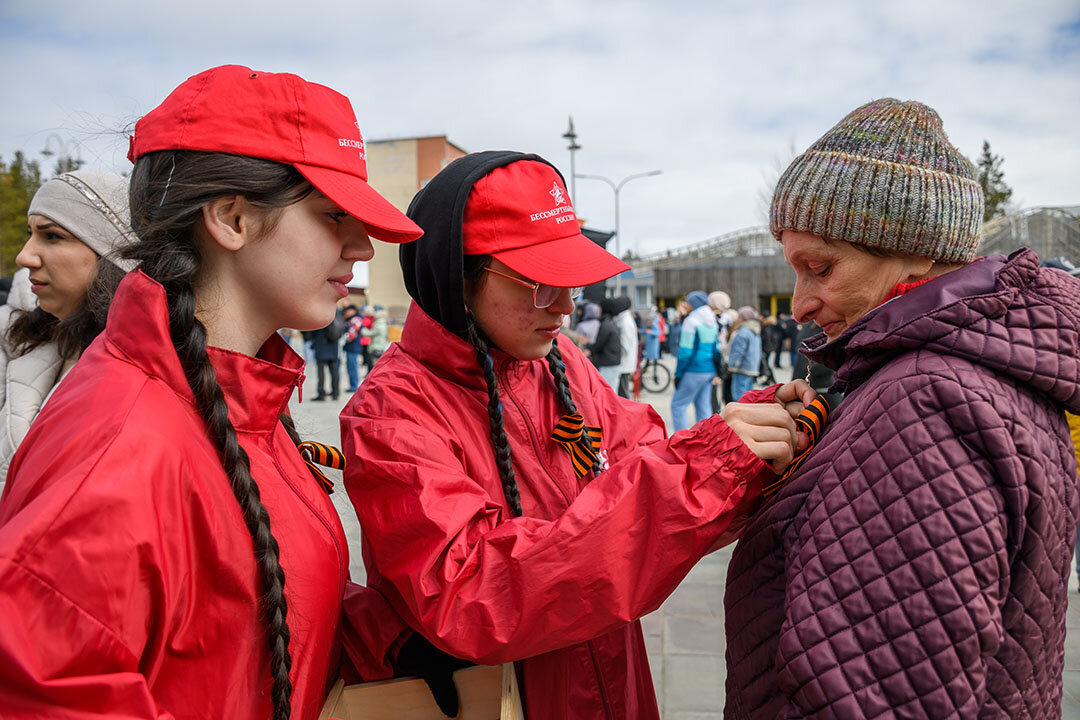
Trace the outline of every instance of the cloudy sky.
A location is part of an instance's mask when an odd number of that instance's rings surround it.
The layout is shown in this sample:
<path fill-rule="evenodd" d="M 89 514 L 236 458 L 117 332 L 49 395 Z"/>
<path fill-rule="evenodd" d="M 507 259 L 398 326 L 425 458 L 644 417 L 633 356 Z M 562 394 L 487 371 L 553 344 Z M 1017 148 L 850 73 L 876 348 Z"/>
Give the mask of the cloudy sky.
<path fill-rule="evenodd" d="M 62 140 L 92 166 L 124 170 L 125 129 L 185 78 L 215 64 L 238 63 L 262 70 L 294 72 L 350 96 L 366 139 L 444 134 L 465 150 L 514 149 L 540 153 L 569 174 L 569 154 L 561 137 L 572 114 L 578 135 L 577 172 L 619 179 L 635 173 L 662 169 L 662 175 L 633 181 L 621 191 L 623 246 L 651 253 L 765 222 L 764 193 L 786 163 L 855 106 L 882 95 L 921 100 L 937 109 L 954 144 L 974 159 L 986 138 L 1001 157 L 1018 206 L 1080 204 L 1080 4 L 1076 0 L 844 2 L 728 2 L 720 0 L 602 0 L 367 2 L 185 0 L 171 3 L 0 0 L 0 85 L 6 109 L 0 118 L 0 155 L 7 160 L 16 149 L 38 158 L 46 143 Z M 575 206 L 591 227 L 613 229 L 613 191 L 595 180 L 578 180 Z"/>

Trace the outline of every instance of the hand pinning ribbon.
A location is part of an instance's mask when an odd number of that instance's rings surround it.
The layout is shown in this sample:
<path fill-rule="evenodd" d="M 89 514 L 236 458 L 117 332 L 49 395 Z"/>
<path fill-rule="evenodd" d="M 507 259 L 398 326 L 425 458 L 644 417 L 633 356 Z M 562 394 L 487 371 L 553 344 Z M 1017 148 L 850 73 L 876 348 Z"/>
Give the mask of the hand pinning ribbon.
<path fill-rule="evenodd" d="M 580 414 L 569 414 L 560 418 L 551 436 L 558 443 L 569 453 L 577 477 L 581 478 L 593 468 L 597 461 L 601 446 L 602 428 L 584 425 L 584 417 Z"/>
<path fill-rule="evenodd" d="M 333 482 L 319 469 L 319 465 L 340 470 L 345 469 L 345 458 L 341 451 L 335 447 L 311 441 L 305 441 L 296 446 L 302 458 L 327 494 L 332 494 L 334 487 Z"/>
<path fill-rule="evenodd" d="M 763 489 L 763 495 L 766 499 L 776 492 L 782 484 L 791 477 L 810 454 L 821 435 L 827 423 L 829 413 L 833 406 L 830 402 L 830 396 L 826 394 L 819 394 L 795 419 L 796 429 L 807 434 L 810 441 L 808 447 L 796 456 L 782 475 L 774 482 Z M 834 395 L 833 404 L 838 404 Z"/>

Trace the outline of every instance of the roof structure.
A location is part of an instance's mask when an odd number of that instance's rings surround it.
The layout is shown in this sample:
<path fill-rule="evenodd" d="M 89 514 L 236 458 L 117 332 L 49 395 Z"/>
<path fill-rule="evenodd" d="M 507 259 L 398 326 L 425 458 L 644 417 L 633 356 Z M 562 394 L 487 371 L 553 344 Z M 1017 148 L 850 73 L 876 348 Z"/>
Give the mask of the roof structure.
<path fill-rule="evenodd" d="M 632 265 L 647 265 L 655 267 L 677 267 L 697 264 L 702 261 L 725 257 L 763 257 L 781 254 L 781 246 L 772 236 L 767 226 L 756 226 L 730 232 L 687 246 L 635 258 Z"/>
<path fill-rule="evenodd" d="M 981 255 L 1000 253 L 1006 255 L 1022 247 L 1030 247 L 1042 258 L 1063 257 L 1080 266 L 1080 219 L 1076 212 L 1080 208 L 1070 207 L 1034 207 L 992 220 L 984 225 L 979 251 Z"/>

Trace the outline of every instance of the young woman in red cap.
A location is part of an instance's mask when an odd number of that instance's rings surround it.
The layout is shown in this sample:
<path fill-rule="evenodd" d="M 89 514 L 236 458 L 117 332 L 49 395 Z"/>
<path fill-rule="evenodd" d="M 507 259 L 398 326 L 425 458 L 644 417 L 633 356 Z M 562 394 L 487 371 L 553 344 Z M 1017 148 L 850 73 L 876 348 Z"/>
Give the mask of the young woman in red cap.
<path fill-rule="evenodd" d="M 332 319 L 355 261 L 372 258 L 370 235 L 396 243 L 414 240 L 421 230 L 367 185 L 363 145 L 352 108 L 345 96 L 295 76 L 226 65 L 194 76 L 137 123 L 131 145 L 131 215 L 138 242 L 124 254 L 141 264 L 117 289 L 106 326 L 46 405 L 14 457 L 0 512 L 0 713 L 6 717 L 249 718 L 316 718 L 329 678 L 336 675 L 342 643 L 367 680 L 390 675 L 389 659 L 409 632 L 377 592 L 349 584 L 347 546 L 334 506 L 298 451 L 286 404 L 302 380 L 304 364 L 275 332 L 279 327 L 320 328 Z"/>
<path fill-rule="evenodd" d="M 657 718 L 658 711 L 638 617 L 658 607 L 700 557 L 733 539 L 759 504 L 763 483 L 774 478 L 764 459 L 781 471 L 792 456 L 796 435 L 789 412 L 773 398 L 794 401 L 805 384 L 756 393 L 759 404 L 740 403 L 668 439 L 661 418 L 648 406 L 619 398 L 572 342 L 563 342 L 558 331 L 581 288 L 625 270 L 623 263 L 582 236 L 559 172 L 536 155 L 494 152 L 466 156 L 449 165 L 415 197 L 409 213 L 426 235 L 400 250 L 406 284 L 413 299 L 401 341 L 392 346 L 341 415 L 347 489 L 361 520 L 368 576 L 412 626 L 444 651 L 481 664 L 516 661 L 529 718 Z"/>

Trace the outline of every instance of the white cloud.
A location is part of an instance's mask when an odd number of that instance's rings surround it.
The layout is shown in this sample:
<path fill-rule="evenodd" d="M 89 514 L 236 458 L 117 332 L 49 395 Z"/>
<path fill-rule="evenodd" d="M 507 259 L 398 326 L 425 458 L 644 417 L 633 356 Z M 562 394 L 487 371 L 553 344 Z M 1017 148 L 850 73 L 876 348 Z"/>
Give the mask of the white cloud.
<path fill-rule="evenodd" d="M 1075 128 L 1080 109 L 1080 10 L 1069 0 L 1003 4 L 917 0 L 898 4 L 761 2 L 553 2 L 227 3 L 192 0 L 155 6 L 129 2 L 8 2 L 0 12 L 5 51 L 3 88 L 17 110 L 0 117 L 0 153 L 39 150 L 50 131 L 81 141 L 91 162 L 123 168 L 124 140 L 92 133 L 118 129 L 158 102 L 183 78 L 214 64 L 234 61 L 267 70 L 295 72 L 349 94 L 368 138 L 442 134 L 469 150 L 509 148 L 539 152 L 570 172 L 563 138 L 567 115 L 573 114 L 582 148 L 576 170 L 617 179 L 636 172 L 662 168 L 663 175 L 629 183 L 621 194 L 624 242 L 645 251 L 692 242 L 763 221 L 759 194 L 777 159 L 788 160 L 791 144 L 801 150 L 856 105 L 886 95 L 923 100 L 938 110 L 954 143 L 973 158 L 985 137 L 1004 158 L 1006 178 L 1023 204 L 1080 203 L 1080 134 Z M 578 181 L 578 212 L 598 228 L 613 227 L 612 192 L 599 182 Z"/>

